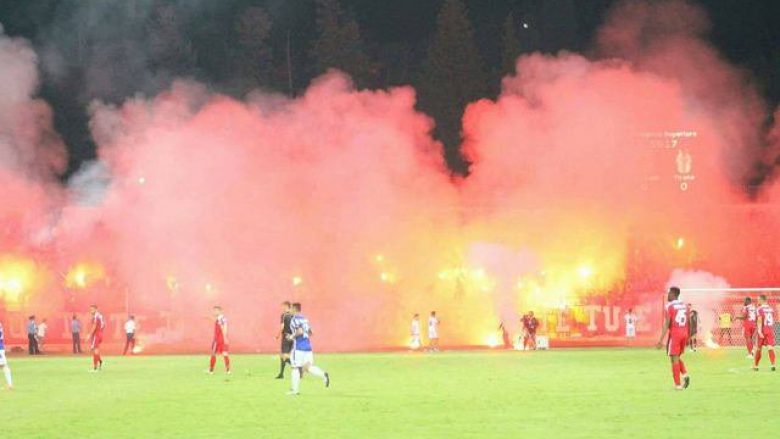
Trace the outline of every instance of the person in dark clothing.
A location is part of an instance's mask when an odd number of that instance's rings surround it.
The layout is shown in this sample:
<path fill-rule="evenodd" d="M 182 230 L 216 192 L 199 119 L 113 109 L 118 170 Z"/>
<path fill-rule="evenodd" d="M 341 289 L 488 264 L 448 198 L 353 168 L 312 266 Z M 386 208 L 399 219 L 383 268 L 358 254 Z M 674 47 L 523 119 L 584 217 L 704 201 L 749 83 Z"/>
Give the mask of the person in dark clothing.
<path fill-rule="evenodd" d="M 28 319 L 27 329 L 28 341 L 28 351 L 29 355 L 39 355 L 40 351 L 38 346 L 37 335 L 38 328 L 35 320 L 35 316 L 31 315 Z"/>
<path fill-rule="evenodd" d="M 290 364 L 290 356 L 293 346 L 293 341 L 288 338 L 292 333 L 290 325 L 291 320 L 294 314 L 292 313 L 291 304 L 288 300 L 282 303 L 282 312 L 280 320 L 280 331 L 276 338 L 281 339 L 280 352 L 280 369 L 279 373 L 276 377 L 276 379 L 284 379 L 284 371 L 287 364 Z"/>
<path fill-rule="evenodd" d="M 697 338 L 699 322 L 698 312 L 692 308 L 692 304 L 688 304 L 689 318 L 690 319 L 689 326 L 689 346 L 693 352 L 697 351 L 698 342 Z"/>
<path fill-rule="evenodd" d="M 72 338 L 72 347 L 74 355 L 82 352 L 81 347 L 80 333 L 81 331 L 81 324 L 76 315 L 74 314 L 70 323 Z"/>

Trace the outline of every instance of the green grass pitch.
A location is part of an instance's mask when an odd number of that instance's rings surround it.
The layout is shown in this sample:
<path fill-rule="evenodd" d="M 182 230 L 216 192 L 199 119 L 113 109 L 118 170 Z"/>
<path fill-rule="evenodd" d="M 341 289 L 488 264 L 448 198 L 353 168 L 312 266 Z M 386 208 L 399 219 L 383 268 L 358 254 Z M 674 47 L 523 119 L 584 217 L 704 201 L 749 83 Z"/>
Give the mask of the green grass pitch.
<path fill-rule="evenodd" d="M 633 437 L 642 438 L 720 438 L 775 437 L 779 431 L 780 373 L 769 372 L 766 361 L 759 373 L 752 372 L 742 349 L 688 353 L 685 358 L 693 380 L 690 390 L 674 392 L 665 352 L 645 349 L 597 349 L 538 352 L 467 352 L 316 355 L 317 363 L 331 373 L 334 382 L 329 390 L 315 376 L 304 377 L 299 397 L 285 395 L 290 381 L 273 380 L 279 361 L 268 355 L 233 355 L 233 376 L 204 374 L 207 356 L 106 357 L 105 371 L 89 374 L 89 357 L 10 357 L 16 388 L 12 391 L 0 391 L 0 436 L 11 438 L 121 438 L 239 438 L 521 438 Z"/>

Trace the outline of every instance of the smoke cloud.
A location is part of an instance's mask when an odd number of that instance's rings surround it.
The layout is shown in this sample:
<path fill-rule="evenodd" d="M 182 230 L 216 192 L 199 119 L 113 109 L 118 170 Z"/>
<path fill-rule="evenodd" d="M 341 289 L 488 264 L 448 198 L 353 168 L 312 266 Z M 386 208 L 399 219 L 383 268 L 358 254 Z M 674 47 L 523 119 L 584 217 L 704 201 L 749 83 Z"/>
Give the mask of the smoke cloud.
<path fill-rule="evenodd" d="M 5 36 L 0 24 L 0 184 L 3 188 L 3 199 L 0 205 L 0 218 L 3 218 L 5 239 L 19 244 L 34 237 L 47 222 L 49 208 L 56 203 L 59 193 L 56 183 L 56 176 L 64 171 L 65 161 L 64 146 L 52 128 L 50 107 L 42 101 L 34 97 L 38 87 L 37 56 L 26 41 Z"/>
<path fill-rule="evenodd" d="M 659 287 L 671 282 L 686 286 L 755 285 L 777 282 L 775 247 L 780 239 L 776 186 L 755 195 L 746 188 L 759 164 L 770 165 L 777 143 L 777 129 L 765 130 L 767 110 L 744 72 L 726 62 L 706 41 L 707 17 L 687 2 L 626 2 L 612 11 L 598 37 L 593 57 L 570 53 L 526 55 L 518 59 L 516 73 L 504 79 L 499 98 L 471 103 L 463 117 L 464 152 L 473 165 L 469 176 L 453 179 L 443 163 L 441 145 L 432 138 L 433 120 L 415 109 L 415 91 L 409 87 L 372 91 L 355 89 L 345 75 L 333 71 L 317 79 L 303 96 L 293 99 L 255 91 L 242 100 L 222 95 L 195 81 L 178 79 L 158 94 L 159 85 L 134 90 L 148 93 L 124 100 L 101 91 L 100 69 L 94 75 L 95 95 L 107 98 L 90 104 L 91 131 L 98 148 L 98 160 L 85 166 L 63 188 L 53 183 L 65 164 L 62 145 L 51 129 L 49 107 L 34 98 L 37 85 L 36 57 L 26 42 L 0 37 L 0 178 L 11 199 L 0 207 L 3 223 L 45 232 L 46 239 L 33 240 L 29 232 L 1 237 L 7 249 L 34 245 L 50 254 L 50 277 L 66 284 L 64 291 L 27 293 L 75 313 L 93 301 L 114 314 L 135 313 L 146 329 L 145 345 L 162 350 L 202 348 L 210 335 L 209 307 L 221 303 L 232 323 L 231 342 L 239 349 L 274 350 L 280 301 L 301 301 L 313 321 L 317 349 L 365 349 L 406 344 L 411 314 L 438 311 L 445 345 L 481 344 L 501 320 L 512 322 L 521 311 L 534 310 L 566 332 L 594 330 L 598 313 L 615 332 L 621 308 L 660 309 Z M 573 316 L 577 325 L 564 323 L 562 315 Z"/>

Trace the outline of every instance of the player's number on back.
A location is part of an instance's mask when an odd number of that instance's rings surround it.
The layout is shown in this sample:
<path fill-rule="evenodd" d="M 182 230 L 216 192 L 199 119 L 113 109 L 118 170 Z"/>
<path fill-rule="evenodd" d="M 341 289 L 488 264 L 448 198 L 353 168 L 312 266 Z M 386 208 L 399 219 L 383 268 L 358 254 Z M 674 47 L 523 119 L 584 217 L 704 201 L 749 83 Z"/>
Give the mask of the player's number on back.
<path fill-rule="evenodd" d="M 771 313 L 766 313 L 764 318 L 765 320 L 765 325 L 768 326 L 772 326 L 774 325 L 774 321 L 773 314 Z"/>
<path fill-rule="evenodd" d="M 674 320 L 677 325 L 681 327 L 686 325 L 687 320 L 686 310 L 678 310 L 675 315 Z"/>

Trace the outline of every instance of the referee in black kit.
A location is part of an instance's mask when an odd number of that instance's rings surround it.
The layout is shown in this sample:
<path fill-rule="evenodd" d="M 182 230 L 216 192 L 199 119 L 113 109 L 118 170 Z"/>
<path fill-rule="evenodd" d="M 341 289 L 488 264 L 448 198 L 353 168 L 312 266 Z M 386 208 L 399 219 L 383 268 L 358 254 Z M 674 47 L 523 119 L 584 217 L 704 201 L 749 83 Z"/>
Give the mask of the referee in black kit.
<path fill-rule="evenodd" d="M 277 339 L 281 339 L 280 362 L 280 369 L 279 373 L 276 377 L 276 379 L 284 379 L 284 372 L 286 365 L 290 363 L 290 354 L 293 347 L 293 341 L 288 339 L 288 335 L 292 334 L 290 324 L 293 314 L 291 311 L 291 304 L 288 300 L 282 303 L 282 313 L 280 321 L 280 332 L 276 337 Z"/>

